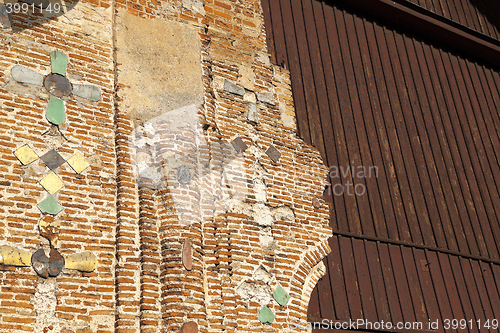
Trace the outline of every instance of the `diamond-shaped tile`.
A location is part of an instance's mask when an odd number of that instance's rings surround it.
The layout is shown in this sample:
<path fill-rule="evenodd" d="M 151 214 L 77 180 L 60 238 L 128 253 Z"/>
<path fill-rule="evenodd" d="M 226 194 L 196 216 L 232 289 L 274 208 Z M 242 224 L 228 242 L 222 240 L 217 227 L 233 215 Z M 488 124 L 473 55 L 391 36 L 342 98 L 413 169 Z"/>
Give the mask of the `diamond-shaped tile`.
<path fill-rule="evenodd" d="M 243 152 L 247 149 L 247 145 L 245 143 L 241 138 L 242 137 L 236 137 L 232 142 L 232 144 L 237 153 L 239 153 Z"/>
<path fill-rule="evenodd" d="M 273 293 L 273 296 L 274 298 L 280 305 L 285 306 L 290 299 L 291 298 L 285 290 L 280 286 L 279 285 Z"/>
<path fill-rule="evenodd" d="M 21 147 L 14 151 L 14 154 L 24 166 L 31 163 L 39 158 L 39 156 L 34 152 L 32 148 L 29 147 L 29 145 L 25 145 Z"/>
<path fill-rule="evenodd" d="M 266 306 L 264 306 L 260 311 L 258 315 L 257 316 L 261 323 L 271 323 L 274 321 L 275 317 L 275 316 L 270 309 Z"/>
<path fill-rule="evenodd" d="M 281 153 L 273 146 L 275 145 L 271 145 L 266 152 L 266 153 L 271 160 L 276 163 L 278 162 L 281 156 Z"/>
<path fill-rule="evenodd" d="M 64 186 L 64 184 L 60 178 L 53 172 L 51 172 L 41 180 L 40 183 L 49 194 L 54 194 Z"/>
<path fill-rule="evenodd" d="M 74 171 L 80 174 L 82 172 L 90 165 L 86 160 L 83 155 L 79 152 L 76 152 L 72 157 L 67 160 L 67 163 L 72 167 Z"/>
<path fill-rule="evenodd" d="M 64 163 L 65 161 L 61 155 L 56 151 L 53 149 L 48 152 L 39 158 L 52 170 L 53 170 L 55 169 Z"/>
<path fill-rule="evenodd" d="M 48 196 L 47 198 L 38 204 L 38 208 L 40 209 L 42 213 L 47 213 L 52 215 L 56 215 L 61 211 L 63 210 L 63 206 L 59 204 L 55 198 L 51 196 Z"/>

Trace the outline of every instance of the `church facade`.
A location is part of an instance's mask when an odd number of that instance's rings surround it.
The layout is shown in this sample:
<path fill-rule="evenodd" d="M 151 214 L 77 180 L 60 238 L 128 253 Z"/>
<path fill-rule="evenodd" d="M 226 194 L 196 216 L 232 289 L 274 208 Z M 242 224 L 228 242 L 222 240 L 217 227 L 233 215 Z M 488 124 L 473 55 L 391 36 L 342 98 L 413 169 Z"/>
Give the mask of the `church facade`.
<path fill-rule="evenodd" d="M 289 323 L 306 320 L 310 294 L 325 270 L 322 260 L 330 251 L 327 240 L 331 235 L 328 206 L 322 198 L 328 172 L 317 150 L 304 142 L 297 134 L 289 71 L 270 62 L 260 1 L 89 1 L 11 2 L 0 3 L 0 152 L 0 264 L 0 332 L 84 333 L 137 332 L 283 332 L 302 331 Z"/>

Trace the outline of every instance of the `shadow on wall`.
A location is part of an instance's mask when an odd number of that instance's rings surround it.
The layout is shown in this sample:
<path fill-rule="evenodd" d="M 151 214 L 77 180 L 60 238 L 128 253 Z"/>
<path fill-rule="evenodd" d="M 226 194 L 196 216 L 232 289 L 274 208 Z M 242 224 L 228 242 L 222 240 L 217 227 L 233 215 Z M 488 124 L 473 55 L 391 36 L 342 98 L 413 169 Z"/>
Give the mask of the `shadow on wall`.
<path fill-rule="evenodd" d="M 78 4 L 78 0 L 25 0 L 21 1 L 15 0 L 4 0 L 0 5 L 0 32 L 3 30 L 11 31 L 15 33 L 38 26 L 64 15 L 74 8 Z"/>
<path fill-rule="evenodd" d="M 497 0 L 469 0 L 472 5 L 481 13 L 488 19 L 489 23 L 496 27 L 497 30 L 500 31 L 500 2 Z"/>

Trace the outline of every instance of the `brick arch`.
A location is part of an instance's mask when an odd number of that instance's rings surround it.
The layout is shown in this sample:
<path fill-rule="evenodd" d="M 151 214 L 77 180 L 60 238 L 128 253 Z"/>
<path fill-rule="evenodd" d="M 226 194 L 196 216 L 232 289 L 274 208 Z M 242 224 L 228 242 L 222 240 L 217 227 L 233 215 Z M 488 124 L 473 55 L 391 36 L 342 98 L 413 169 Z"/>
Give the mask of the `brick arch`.
<path fill-rule="evenodd" d="M 303 322 L 307 320 L 307 309 L 312 292 L 319 280 L 326 272 L 326 268 L 322 261 L 331 251 L 331 250 L 328 244 L 328 239 L 324 239 L 317 246 L 306 253 L 296 266 L 295 273 L 291 280 L 290 296 L 292 297 L 291 305 L 293 306 L 293 310 L 289 314 L 288 323 L 299 320 Z"/>

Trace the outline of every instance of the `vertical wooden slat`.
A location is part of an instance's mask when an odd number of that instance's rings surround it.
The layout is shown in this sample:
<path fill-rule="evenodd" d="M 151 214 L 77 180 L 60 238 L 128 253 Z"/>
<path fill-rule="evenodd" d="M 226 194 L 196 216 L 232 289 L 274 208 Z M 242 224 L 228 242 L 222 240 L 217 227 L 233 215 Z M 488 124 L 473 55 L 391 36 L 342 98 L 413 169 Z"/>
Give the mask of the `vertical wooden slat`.
<path fill-rule="evenodd" d="M 403 317 L 403 311 L 400 304 L 400 297 L 398 296 L 399 292 L 396 285 L 394 274 L 394 268 L 392 264 L 389 252 L 389 244 L 384 244 L 378 243 L 380 261 L 382 269 L 384 282 L 386 288 L 390 312 L 391 314 L 392 322 L 402 322 L 404 318 Z"/>
<path fill-rule="evenodd" d="M 466 88 L 470 107 L 468 107 L 467 117 L 471 130 L 479 145 L 486 153 L 486 157 L 484 160 L 485 170 L 489 170 L 488 174 L 488 178 L 493 181 L 491 189 L 492 197 L 498 197 L 498 189 L 500 181 L 500 169 L 498 164 L 498 160 L 500 145 L 498 141 L 498 134 L 490 131 L 485 123 L 488 119 L 488 107 L 484 98 L 480 98 L 478 91 L 482 84 L 477 79 L 477 75 L 472 77 L 468 69 L 467 64 L 462 58 L 458 58 L 459 67 L 461 70 L 465 88 Z"/>
<path fill-rule="evenodd" d="M 438 260 L 438 264 L 440 267 L 445 287 L 445 290 L 442 292 L 446 292 L 450 301 L 450 305 L 452 310 L 453 316 L 449 319 L 456 319 L 460 321 L 462 319 L 466 319 L 463 309 L 457 290 L 457 288 L 454 277 L 452 272 L 447 254 L 439 253 L 437 254 Z M 468 330 L 458 330 L 463 332 Z"/>
<path fill-rule="evenodd" d="M 370 204 L 375 232 L 378 237 L 388 237 L 388 228 L 395 229 L 392 211 L 392 204 L 389 197 L 384 200 L 383 195 L 385 194 L 389 195 L 385 178 L 384 164 L 381 158 L 380 147 L 376 129 L 373 118 L 373 110 L 372 99 L 374 91 L 369 92 L 369 77 L 373 76 L 369 62 L 369 56 L 364 22 L 360 17 L 351 15 L 354 19 L 351 23 L 354 28 L 357 38 L 357 44 L 352 38 L 351 43 L 352 56 L 358 90 L 358 94 L 362 112 L 361 115 L 356 117 L 360 125 L 361 133 L 359 136 L 361 147 L 365 146 L 363 150 L 364 169 L 368 170 L 374 166 L 377 170 L 382 169 L 380 175 L 370 173 L 365 176 L 365 181 L 367 188 L 367 194 Z M 387 218 L 384 213 L 385 209 L 387 212 Z M 371 88 L 375 88 L 373 84 Z M 390 228 L 387 224 L 391 224 Z"/>
<path fill-rule="evenodd" d="M 388 245 L 390 254 L 391 261 L 393 266 L 395 280 L 401 308 L 403 315 L 404 321 L 409 322 L 413 322 L 416 320 L 415 315 L 415 310 L 413 304 L 413 300 L 410 291 L 404 265 L 400 246 L 394 245 L 390 244 L 392 245 Z"/>
<path fill-rule="evenodd" d="M 358 128 L 359 124 L 355 122 L 355 115 L 359 115 L 361 111 L 358 99 L 356 93 L 356 85 L 353 71 L 352 70 L 352 62 L 349 47 L 348 33 L 345 23 L 344 12 L 335 8 L 334 11 L 340 47 L 340 54 L 345 72 L 341 74 L 344 81 L 343 86 L 337 85 L 340 94 L 344 94 L 348 98 L 347 102 L 346 109 L 342 109 L 343 114 L 344 126 L 346 133 L 347 142 L 350 158 L 345 167 L 357 166 L 364 165 L 360 149 L 358 138 L 359 132 Z M 369 222 L 371 219 L 371 213 L 369 209 L 369 204 L 366 199 L 366 196 L 358 196 L 351 194 L 347 194 L 356 204 L 359 214 L 359 225 L 354 224 L 351 231 L 359 234 L 364 233 L 374 235 L 374 226 Z M 354 185 L 359 184 L 366 186 L 364 180 L 358 180 L 349 172 L 347 179 L 344 179 L 344 189 L 352 191 Z"/>
<path fill-rule="evenodd" d="M 279 0 L 264 0 L 266 1 L 263 6 L 267 3 L 269 10 L 268 19 L 271 23 L 272 29 L 271 33 L 272 39 L 272 46 L 276 53 L 274 57 L 277 64 L 282 65 L 288 65 L 286 46 L 284 36 L 283 24 Z M 266 7 L 263 7 L 263 10 L 266 10 Z"/>
<path fill-rule="evenodd" d="M 339 239 L 340 247 L 340 252 L 342 259 L 345 286 L 349 304 L 350 314 L 350 319 L 359 319 L 364 318 L 364 315 L 362 307 L 361 302 L 358 279 L 356 275 L 356 270 L 353 253 L 352 246 L 352 238 L 343 237 Z"/>
<path fill-rule="evenodd" d="M 416 242 L 414 243 L 422 242 L 422 238 L 419 230 L 414 228 L 418 228 L 418 222 L 415 209 L 415 205 L 413 201 L 412 190 L 409 177 L 407 176 L 403 154 L 403 150 L 409 150 L 407 141 L 399 142 L 404 139 L 404 133 L 399 133 L 397 127 L 398 120 L 393 115 L 393 110 L 397 110 L 401 108 L 394 77 L 391 73 L 391 66 L 389 52 L 387 45 L 384 29 L 378 25 L 374 25 L 376 39 L 378 47 L 379 57 L 374 57 L 375 61 L 381 60 L 381 68 L 380 70 L 382 75 L 380 85 L 385 80 L 386 90 L 388 94 L 387 101 L 389 104 L 385 103 L 382 107 L 383 114 L 389 135 L 389 142 L 391 146 L 393 160 L 395 168 L 394 172 L 396 173 L 402 200 L 404 204 L 406 219 L 397 224 L 401 226 L 400 235 L 402 240 Z"/>
<path fill-rule="evenodd" d="M 494 318 L 500 318 L 500 302 L 499 291 L 495 282 L 494 278 L 494 274 L 492 270 L 490 265 L 481 261 L 480 260 L 479 265 L 480 269 L 490 301 Z"/>
<path fill-rule="evenodd" d="M 303 79 L 303 89 L 306 105 L 306 117 L 308 121 L 311 144 L 314 146 L 325 156 L 324 152 L 325 148 L 321 128 L 321 122 L 319 114 L 317 97 L 316 96 L 316 87 L 313 76 L 313 70 L 310 58 L 310 51 L 308 47 L 308 41 L 302 9 L 302 5 L 301 0 L 290 0 L 292 9 L 293 21 L 295 28 L 295 35 L 297 42 L 297 46 L 300 65 L 300 74 Z M 314 25 L 314 22 L 309 22 L 308 24 Z M 318 52 L 318 50 L 314 50 L 311 52 Z"/>
<path fill-rule="evenodd" d="M 327 166 L 334 166 L 338 163 L 334 143 L 333 127 L 329 107 L 329 101 L 327 88 L 325 80 L 325 66 L 327 71 L 331 71 L 331 63 L 329 53 L 324 51 L 328 51 L 328 43 L 326 43 L 326 31 L 324 27 L 324 19 L 320 2 L 308 0 L 302 0 L 304 20 L 309 23 L 305 25 L 311 64 L 317 102 L 316 106 L 318 113 L 315 118 L 319 117 L 320 124 L 323 143 L 326 147 L 321 150 Z M 316 19 L 311 2 L 315 2 L 320 11 Z M 332 196 L 336 199 L 337 206 L 343 204 L 343 200 L 337 196 Z M 335 221 L 335 215 L 330 218 Z M 332 227 L 336 228 L 336 223 Z M 314 22 L 317 22 L 318 28 Z M 322 44 L 322 49 L 319 48 Z"/>
<path fill-rule="evenodd" d="M 407 279 L 412 301 L 416 320 L 427 324 L 429 317 L 425 304 L 422 291 L 418 277 L 417 270 L 421 264 L 416 262 L 411 248 L 405 246 L 401 246 L 400 248 L 405 271 L 406 273 Z"/>
<path fill-rule="evenodd" d="M 266 35 L 266 39 L 267 43 L 268 51 L 271 55 L 271 59 L 272 63 L 277 63 L 276 54 L 277 54 L 274 43 L 274 37 L 273 30 L 274 28 L 271 17 L 271 12 L 269 7 L 270 5 L 270 0 L 262 0 L 261 2 L 263 13 Z"/>
<path fill-rule="evenodd" d="M 479 296 L 480 297 L 484 313 L 485 313 L 485 320 L 491 319 L 495 318 L 495 317 L 490 300 L 490 296 L 486 287 L 482 275 L 481 268 L 478 261 L 474 260 L 469 260 L 472 270 L 472 272 Z M 498 331 L 499 330 L 494 330 L 490 329 L 490 332 Z"/>
<path fill-rule="evenodd" d="M 485 233 L 488 230 L 482 228 L 479 219 L 486 220 L 487 216 L 484 210 L 480 196 L 475 183 L 475 178 L 470 168 L 465 168 L 464 164 L 468 163 L 468 157 L 463 139 L 459 131 L 451 121 L 448 109 L 454 110 L 455 106 L 453 100 L 450 87 L 444 79 L 445 70 L 438 51 L 425 44 L 422 44 L 424 55 L 430 71 L 432 87 L 434 87 L 438 105 L 437 112 L 433 113 L 436 123 L 442 122 L 443 132 L 442 137 L 443 147 L 447 146 L 450 151 L 448 166 L 449 174 L 453 176 L 452 183 L 454 186 L 454 192 L 459 199 L 463 196 L 463 200 L 458 200 L 458 207 L 467 208 L 467 212 L 461 211 L 461 217 L 469 216 L 470 224 L 474 232 L 467 235 L 470 245 L 473 241 L 469 238 L 474 238 L 477 242 L 482 255 L 488 255 L 488 250 L 484 238 Z M 462 201 L 465 205 L 461 205 Z M 449 156 L 447 153 L 445 157 Z"/>
<path fill-rule="evenodd" d="M 331 252 L 327 258 L 328 259 L 331 287 L 335 309 L 336 319 L 345 320 L 351 318 L 346 288 L 341 252 L 340 241 L 343 237 L 339 236 L 332 236 L 329 240 L 329 245 L 331 249 Z M 331 314 L 322 311 L 322 318 L 330 318 Z"/>
<path fill-rule="evenodd" d="M 484 310 L 475 280 L 471 265 L 469 260 L 465 259 L 460 259 L 461 271 L 463 275 L 464 279 L 465 287 L 468 292 L 474 314 L 474 319 L 479 320 L 484 323 L 486 317 L 490 315 Z M 479 332 L 485 331 L 480 329 L 479 329 Z"/>
<path fill-rule="evenodd" d="M 433 182 L 433 187 L 437 187 L 437 193 L 436 197 L 438 205 L 443 212 L 443 219 L 446 223 L 444 227 L 451 228 L 456 237 L 460 251 L 467 253 L 471 251 L 478 253 L 476 243 L 472 242 L 471 246 L 468 244 L 464 230 L 471 232 L 470 228 L 463 228 L 462 218 L 459 214 L 454 193 L 451 187 L 451 182 L 445 162 L 445 158 L 450 158 L 449 148 L 442 127 L 438 128 L 441 132 L 439 135 L 432 115 L 437 113 L 437 100 L 430 82 L 430 75 L 427 64 L 423 55 L 423 51 L 420 43 L 413 41 L 407 39 L 407 51 L 410 58 L 415 60 L 420 66 L 412 66 L 416 86 L 421 87 L 418 95 L 422 103 L 422 112 L 415 113 L 422 117 L 429 138 L 427 144 L 432 152 L 436 163 L 433 171 L 433 167 L 431 164 L 429 172 L 437 172 L 434 179 L 438 178 L 439 184 Z"/>
<path fill-rule="evenodd" d="M 325 21 L 325 15 L 323 11 L 323 3 L 313 0 L 312 2 L 318 37 L 320 50 L 326 88 L 325 95 L 328 101 L 325 105 L 320 105 L 321 117 L 325 119 L 324 139 L 330 148 L 326 150 L 327 154 L 328 167 L 335 168 L 340 166 L 339 154 L 338 150 L 343 149 L 342 142 L 343 135 L 342 131 L 333 131 L 336 127 L 335 121 L 332 116 L 332 114 L 338 115 L 340 112 L 335 81 L 329 47 L 327 29 Z M 331 221 L 330 225 L 334 230 L 345 229 L 345 227 L 341 227 L 347 220 L 346 210 L 343 196 L 333 195 L 332 188 L 336 188 L 343 185 L 340 177 L 332 177 L 329 173 L 329 180 L 331 184 L 330 191 L 334 208 L 330 219 Z"/>
<path fill-rule="evenodd" d="M 500 98 L 499 93 L 492 76 L 492 72 L 488 69 L 483 66 L 478 65 L 474 64 L 476 66 L 478 75 L 479 75 L 479 80 L 483 86 L 483 89 L 491 110 L 490 114 L 494 128 L 493 132 L 500 133 L 500 115 L 498 110 L 500 110 Z M 494 74 L 498 75 L 497 73 Z"/>
<path fill-rule="evenodd" d="M 393 78 L 395 82 L 401 108 L 394 108 L 394 113 L 395 119 L 398 129 L 399 137 L 403 150 L 403 158 L 408 179 L 411 187 L 418 223 L 409 225 L 412 232 L 412 237 L 416 243 L 434 244 L 438 246 L 446 246 L 446 241 L 440 227 L 440 222 L 436 223 L 437 228 L 434 231 L 429 219 L 429 212 L 426 205 L 424 193 L 424 189 L 429 194 L 430 188 L 422 188 L 421 181 L 425 180 L 419 177 L 418 168 L 420 164 L 415 161 L 415 152 L 410 141 L 411 140 L 417 145 L 417 135 L 414 126 L 407 128 L 408 123 L 405 119 L 404 113 L 408 113 L 412 110 L 405 85 L 403 74 L 399 61 L 396 41 L 400 36 L 391 31 L 386 30 L 385 34 L 389 51 L 390 67 L 392 71 Z"/>
<path fill-rule="evenodd" d="M 436 253 L 431 251 L 425 251 L 426 256 L 427 266 L 429 270 L 436 295 L 437 300 L 441 315 L 441 320 L 448 319 L 454 319 L 453 315 L 450 302 L 442 276 L 440 264 Z M 443 323 L 440 321 L 440 325 Z"/>
<path fill-rule="evenodd" d="M 473 308 L 472 302 L 469 296 L 469 293 L 465 284 L 463 274 L 460 263 L 460 258 L 456 256 L 448 256 L 449 261 L 451 270 L 457 287 L 457 291 L 460 298 L 460 304 L 462 305 L 464 313 L 464 319 L 469 320 L 475 318 Z M 470 327 L 470 332 L 478 332 L 477 327 Z"/>
<path fill-rule="evenodd" d="M 441 86 L 445 91 L 444 95 L 449 108 L 441 110 L 443 114 L 452 124 L 452 132 L 456 141 L 456 144 L 460 153 L 460 157 L 455 157 L 454 160 L 459 165 L 463 165 L 464 174 L 464 195 L 469 195 L 469 190 L 471 199 L 468 202 L 472 211 L 479 214 L 479 223 L 482 227 L 484 238 L 490 255 L 496 255 L 497 251 L 491 228 L 488 222 L 491 217 L 491 204 L 489 204 L 489 198 L 484 196 L 485 187 L 484 182 L 477 178 L 475 170 L 480 169 L 479 163 L 469 155 L 469 149 L 459 120 L 458 113 L 463 112 L 461 104 L 459 100 L 459 92 L 454 81 L 447 79 L 447 74 L 452 70 L 448 60 L 442 52 L 436 49 L 432 49 L 433 57 L 438 70 Z"/>
<path fill-rule="evenodd" d="M 494 129 L 487 98 L 483 89 L 481 80 L 479 80 L 477 69 L 471 62 L 463 59 L 459 59 L 460 67 L 463 74 L 465 84 L 469 93 L 470 100 L 472 107 L 469 117 L 471 122 L 479 133 L 489 161 L 489 167 L 496 185 L 496 191 L 497 195 L 500 182 L 500 170 L 499 166 L 500 154 L 500 142 L 498 137 L 498 133 Z M 494 112 L 498 112 L 496 109 Z"/>
<path fill-rule="evenodd" d="M 295 35 L 295 28 L 291 8 L 290 0 L 278 0 L 281 5 L 274 10 L 280 11 L 283 19 L 283 33 L 285 38 L 286 49 L 284 52 L 287 56 L 287 62 L 286 62 L 292 78 L 291 82 L 294 99 L 294 104 L 296 115 L 298 132 L 301 137 L 306 143 L 310 144 L 312 143 L 308 119 L 307 110 L 304 94 L 303 83 L 297 47 L 297 41 Z M 272 4 L 276 0 L 270 0 Z M 277 43 L 277 38 L 275 38 L 275 43 Z M 271 10 L 273 10 L 272 5 Z"/>
<path fill-rule="evenodd" d="M 378 322 L 377 310 L 375 306 L 375 301 L 374 301 L 372 284 L 366 256 L 366 251 L 364 241 L 360 239 L 353 239 L 352 242 L 353 247 L 354 261 L 356 266 L 356 270 L 360 291 L 360 296 L 362 301 L 363 311 L 363 318 L 371 322 Z"/>
<path fill-rule="evenodd" d="M 384 209 L 390 239 L 394 239 L 411 240 L 408 227 L 408 221 L 405 212 L 405 208 L 402 199 L 397 177 L 391 146 L 389 138 L 391 127 L 393 135 L 392 138 L 394 141 L 397 137 L 392 122 L 384 120 L 383 112 L 391 109 L 391 103 L 389 98 L 388 89 L 385 83 L 383 69 L 380 60 L 379 46 L 372 23 L 366 21 L 365 28 L 366 36 L 369 47 L 369 52 L 371 63 L 368 63 L 368 67 L 372 69 L 372 75 L 367 75 L 372 99 L 374 121 L 377 129 L 383 156 L 385 171 L 387 176 L 388 190 L 381 186 L 381 196 L 391 199 L 393 205 L 394 215 L 389 207 Z M 383 177 L 385 173 L 381 173 L 381 183 L 385 184 Z M 396 154 L 398 154 L 399 144 L 394 149 Z M 360 43 L 362 48 L 365 43 Z M 368 61 L 368 56 L 363 58 Z M 397 140 L 392 142 L 393 146 Z"/>
<path fill-rule="evenodd" d="M 481 140 L 480 136 L 470 113 L 471 104 L 468 96 L 463 77 L 456 78 L 455 71 L 460 72 L 459 65 L 459 61 L 456 56 L 449 54 L 443 54 L 443 58 L 446 66 L 450 70 L 447 72 L 451 85 L 455 87 L 455 100 L 458 106 L 457 111 L 459 121 L 462 129 L 462 133 L 465 139 L 474 170 L 482 192 L 482 196 L 485 203 L 491 227 L 493 221 L 498 220 L 498 214 L 497 209 L 500 209 L 500 202 L 493 178 L 489 171 L 487 158 Z M 490 253 L 493 258 L 498 258 L 498 250 Z M 491 229 L 495 234 L 495 228 Z"/>
<path fill-rule="evenodd" d="M 409 62 L 409 58 L 414 60 L 416 57 L 413 51 L 413 44 L 410 39 L 404 36 L 398 35 L 396 41 L 400 61 L 402 70 L 406 83 L 410 108 L 404 108 L 405 118 L 409 132 L 412 137 L 415 159 L 422 188 L 426 194 L 425 200 L 430 215 L 434 217 L 432 227 L 421 225 L 422 231 L 427 230 L 433 230 L 434 234 L 444 234 L 446 242 L 448 248 L 457 251 L 458 249 L 455 231 L 451 223 L 449 216 L 436 167 L 434 156 L 428 136 L 428 129 L 423 119 L 422 113 L 429 109 L 423 85 L 419 78 L 420 72 L 418 65 L 415 61 Z M 467 251 L 465 243 L 463 247 Z"/>
<path fill-rule="evenodd" d="M 336 138 L 339 165 L 337 167 L 347 168 L 350 164 L 350 155 L 352 154 L 349 150 L 347 144 L 350 140 L 349 134 L 352 134 L 353 129 L 344 125 L 346 114 L 350 113 L 350 104 L 348 94 L 346 90 L 346 82 L 343 64 L 343 61 L 337 28 L 336 16 L 333 7 L 324 5 L 325 22 L 328 34 L 328 40 L 332 62 L 334 78 L 336 84 L 339 107 L 335 107 L 330 109 L 334 125 L 334 133 L 337 133 Z M 352 231 L 360 233 L 361 229 L 357 204 L 353 196 L 344 195 L 347 219 L 339 222 L 339 229 L 342 231 Z M 342 176 L 340 176 L 342 186 L 346 183 Z M 331 188 L 335 192 L 335 188 Z"/>
<path fill-rule="evenodd" d="M 438 304 L 436 297 L 436 293 L 435 286 L 432 280 L 429 269 L 430 264 L 428 262 L 424 250 L 418 249 L 413 248 L 413 251 L 416 265 L 417 265 L 416 269 L 422 291 L 423 297 L 426 307 L 429 321 L 434 322 L 438 320 L 442 323 L 442 316 Z M 443 324 L 438 327 L 438 332 L 444 332 Z"/>
<path fill-rule="evenodd" d="M 372 282 L 375 305 L 378 315 L 378 320 L 380 321 L 391 322 L 391 317 L 387 296 L 381 265 L 380 254 L 378 250 L 377 243 L 373 241 L 365 241 L 366 255 L 368 265 L 369 273 L 371 277 L 371 282 Z"/>
<path fill-rule="evenodd" d="M 369 102 L 367 94 L 359 90 L 362 86 L 360 75 L 357 70 L 362 68 L 359 53 L 355 51 L 355 39 L 348 38 L 348 35 L 356 33 L 354 23 L 353 16 L 345 13 L 341 16 L 339 12 L 338 19 L 338 29 L 343 52 L 344 66 L 346 70 L 347 85 L 349 94 L 351 99 L 352 117 L 347 117 L 348 121 L 352 123 L 354 132 L 350 143 L 355 153 L 352 157 L 353 166 L 370 167 L 373 163 L 371 157 L 369 144 L 366 138 L 366 131 L 363 120 L 364 116 L 363 111 L 365 107 L 369 107 Z M 363 195 L 354 195 L 358 203 L 363 233 L 367 235 L 375 235 L 375 231 L 382 232 L 381 219 L 373 216 L 368 198 L 368 196 L 375 194 L 376 186 L 373 178 L 370 179 L 356 176 L 356 167 L 353 177 L 353 182 L 356 186 L 360 185 L 367 190 L 367 194 Z"/>

